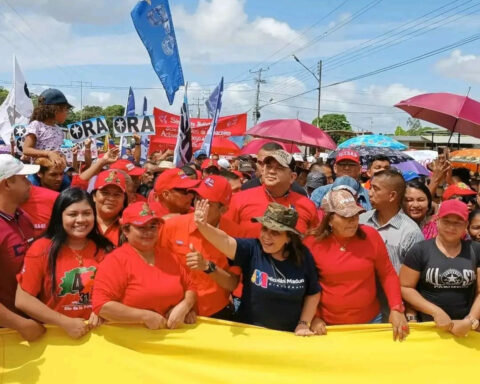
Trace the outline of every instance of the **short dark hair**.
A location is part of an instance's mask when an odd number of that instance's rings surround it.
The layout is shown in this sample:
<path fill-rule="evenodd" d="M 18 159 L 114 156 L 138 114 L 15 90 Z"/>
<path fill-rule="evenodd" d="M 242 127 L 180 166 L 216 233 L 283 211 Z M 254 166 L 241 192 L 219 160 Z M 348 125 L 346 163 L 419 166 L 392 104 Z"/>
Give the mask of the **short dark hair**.
<path fill-rule="evenodd" d="M 460 168 L 456 168 L 452 169 L 452 176 L 456 176 L 456 177 L 460 178 L 461 182 L 462 182 L 470 186 L 470 171 L 468 168 L 462 167 L 458 167 Z"/>
<path fill-rule="evenodd" d="M 261 150 L 271 152 L 277 150 L 282 150 L 283 148 L 281 145 L 275 142 L 267 142 L 259 149 Z"/>
<path fill-rule="evenodd" d="M 220 170 L 220 176 L 222 176 L 226 178 L 228 180 L 239 180 L 240 178 L 238 175 L 232 172 L 225 169 L 221 169 L 223 170 Z"/>
<path fill-rule="evenodd" d="M 374 162 L 377 161 L 387 161 L 390 163 L 391 163 L 390 158 L 387 156 L 382 154 L 378 154 L 378 155 L 373 156 L 370 160 L 368 164 L 368 169 L 370 169 Z"/>
<path fill-rule="evenodd" d="M 195 176 L 195 178 L 198 178 L 198 176 L 196 172 L 192 167 L 188 165 L 185 165 L 181 167 L 181 170 L 188 176 Z"/>
<path fill-rule="evenodd" d="M 383 170 L 373 175 L 372 180 L 377 178 L 384 177 L 388 178 L 390 187 L 398 194 L 399 198 L 399 203 L 401 204 L 404 198 L 406 187 L 406 183 L 401 172 L 394 168 L 390 169 Z"/>
<path fill-rule="evenodd" d="M 432 198 L 431 193 L 427 186 L 423 183 L 417 180 L 412 180 L 406 184 L 406 188 L 411 188 L 416 189 L 421 191 L 426 195 L 428 203 L 428 211 L 429 213 L 432 207 Z"/>

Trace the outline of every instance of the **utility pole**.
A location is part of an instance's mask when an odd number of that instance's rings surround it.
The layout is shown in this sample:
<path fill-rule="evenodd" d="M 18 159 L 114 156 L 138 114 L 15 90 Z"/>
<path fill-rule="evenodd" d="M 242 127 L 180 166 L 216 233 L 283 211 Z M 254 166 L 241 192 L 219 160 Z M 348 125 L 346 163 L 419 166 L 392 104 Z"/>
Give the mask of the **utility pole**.
<path fill-rule="evenodd" d="M 258 77 L 255 80 L 255 81 L 257 85 L 256 96 L 256 100 L 254 109 L 253 114 L 254 125 L 256 125 L 260 116 L 260 108 L 259 103 L 260 91 L 260 87 L 262 83 L 265 85 L 266 81 L 261 79 L 262 72 L 265 71 L 269 70 L 269 67 L 266 68 L 260 68 L 259 70 L 255 71 L 250 70 L 250 73 L 258 73 Z"/>
<path fill-rule="evenodd" d="M 87 86 L 91 87 L 92 86 L 92 82 L 88 81 L 84 81 L 80 80 L 81 81 L 71 81 L 72 86 L 75 83 L 80 85 L 80 119 L 83 120 L 83 86 Z"/>
<path fill-rule="evenodd" d="M 321 97 L 321 89 L 322 69 L 322 60 L 319 60 L 318 65 L 318 97 L 317 116 L 317 125 L 318 129 L 320 127 L 319 123 L 320 117 Z"/>
<path fill-rule="evenodd" d="M 311 73 L 318 83 L 318 93 L 317 114 L 317 127 L 320 127 L 319 122 L 320 118 L 321 96 L 321 89 L 322 67 L 322 60 L 319 60 L 318 64 L 317 65 L 317 74 L 313 73 L 311 69 L 306 66 L 294 55 L 293 56 L 294 60 L 296 61 L 302 66 L 310 73 Z"/>

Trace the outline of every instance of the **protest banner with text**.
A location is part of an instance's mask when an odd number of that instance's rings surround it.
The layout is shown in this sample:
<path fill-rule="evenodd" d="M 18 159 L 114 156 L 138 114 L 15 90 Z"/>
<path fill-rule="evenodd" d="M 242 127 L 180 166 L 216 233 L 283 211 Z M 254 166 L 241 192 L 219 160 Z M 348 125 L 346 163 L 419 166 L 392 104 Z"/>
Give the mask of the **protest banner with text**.
<path fill-rule="evenodd" d="M 84 142 L 87 138 L 91 138 L 91 139 L 100 137 L 105 136 L 109 133 L 108 127 L 104 116 L 99 116 L 86 120 L 74 123 L 67 125 L 70 136 L 73 143 Z"/>
<path fill-rule="evenodd" d="M 145 116 L 119 116 L 113 118 L 113 126 L 114 136 L 118 137 L 123 136 L 132 136 L 136 134 L 141 135 L 155 135 L 155 121 L 153 115 L 147 115 Z"/>

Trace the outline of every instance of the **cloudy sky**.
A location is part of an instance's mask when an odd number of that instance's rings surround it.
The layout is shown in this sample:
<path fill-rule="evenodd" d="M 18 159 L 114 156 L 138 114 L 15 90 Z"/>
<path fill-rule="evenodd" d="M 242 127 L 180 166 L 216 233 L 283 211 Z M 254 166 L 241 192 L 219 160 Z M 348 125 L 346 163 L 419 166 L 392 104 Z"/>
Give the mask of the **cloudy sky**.
<path fill-rule="evenodd" d="M 345 113 L 355 130 L 372 130 L 376 132 L 392 132 L 397 125 L 404 125 L 408 116 L 391 105 L 419 93 L 432 92 L 448 92 L 465 94 L 471 86 L 470 96 L 480 100 L 480 40 L 474 40 L 480 28 L 480 2 L 460 0 L 415 0 L 176 0 L 170 2 L 185 78 L 189 83 L 189 99 L 193 114 L 197 114 L 197 105 L 200 101 L 200 115 L 205 116 L 204 98 L 215 86 L 223 74 L 226 82 L 222 115 L 248 112 L 250 119 L 255 97 L 254 71 L 264 68 L 260 99 L 262 119 L 298 117 L 310 122 L 317 114 L 317 83 L 313 76 L 292 59 L 293 53 L 314 72 L 319 60 L 323 60 L 321 113 Z M 147 95 L 150 110 L 154 105 L 173 113 L 179 112 L 183 91 L 178 92 L 173 105 L 169 106 L 159 80 L 150 66 L 149 57 L 134 29 L 129 14 L 136 0 L 81 0 L 0 0 L 0 85 L 9 88 L 12 76 L 11 56 L 15 53 L 33 92 L 39 92 L 50 85 L 62 89 L 74 105 L 80 107 L 81 92 L 79 84 L 83 82 L 83 105 L 125 104 L 128 86 L 132 86 L 138 101 Z M 363 77 L 375 71 L 400 63 L 410 63 L 390 70 Z M 440 53 L 419 61 L 415 59 L 436 50 Z"/>

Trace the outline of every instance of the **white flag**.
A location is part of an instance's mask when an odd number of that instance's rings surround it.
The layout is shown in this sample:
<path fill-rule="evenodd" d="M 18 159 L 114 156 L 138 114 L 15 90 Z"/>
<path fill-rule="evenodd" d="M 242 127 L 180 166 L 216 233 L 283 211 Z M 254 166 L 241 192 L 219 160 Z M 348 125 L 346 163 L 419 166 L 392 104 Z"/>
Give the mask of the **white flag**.
<path fill-rule="evenodd" d="M 33 104 L 22 72 L 14 56 L 14 71 L 13 86 L 4 102 L 0 107 L 0 136 L 6 144 L 10 143 L 10 138 L 15 124 L 28 124 L 33 110 Z"/>

